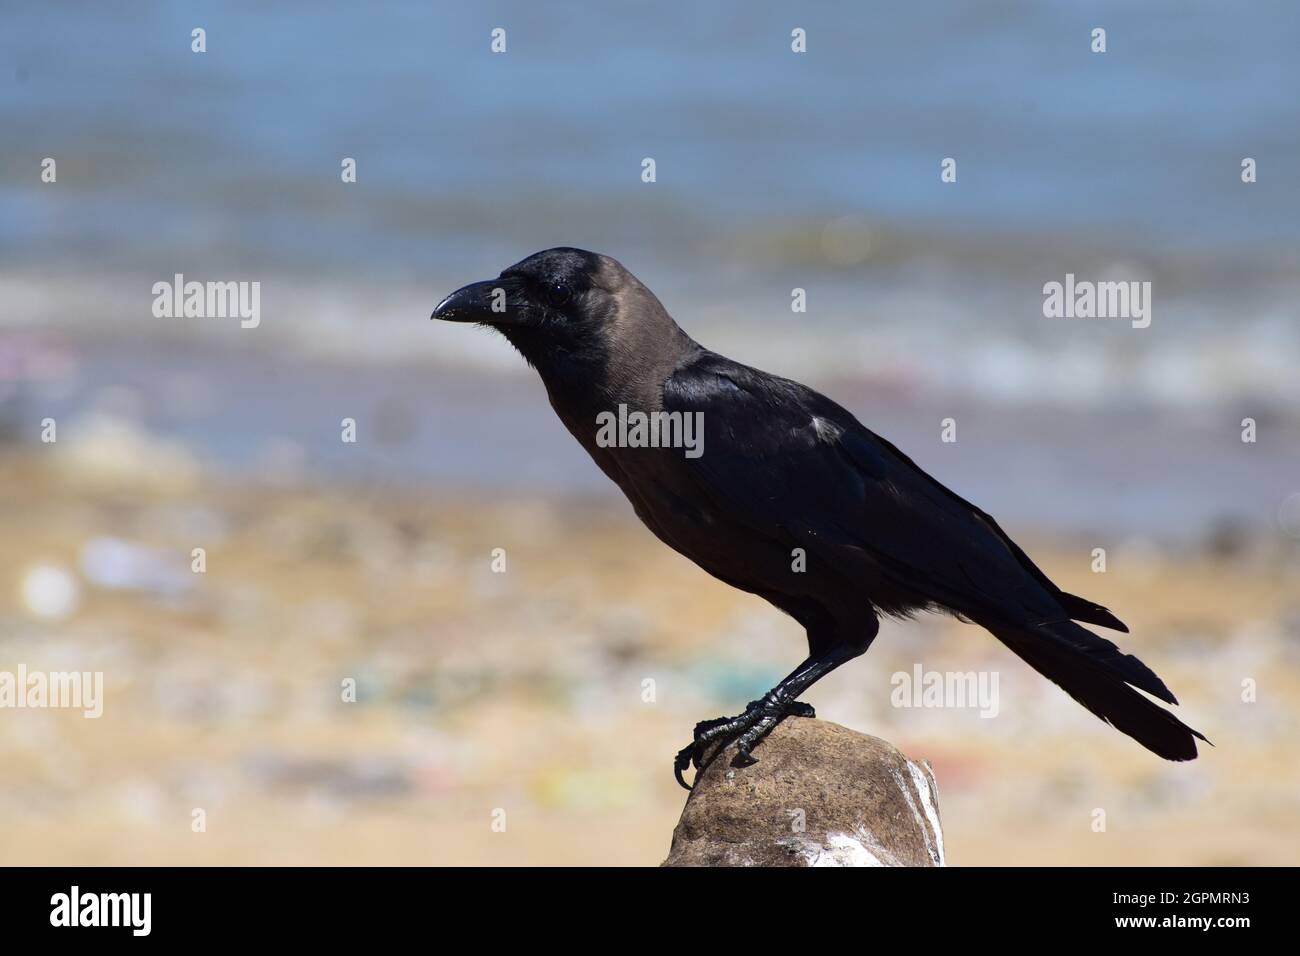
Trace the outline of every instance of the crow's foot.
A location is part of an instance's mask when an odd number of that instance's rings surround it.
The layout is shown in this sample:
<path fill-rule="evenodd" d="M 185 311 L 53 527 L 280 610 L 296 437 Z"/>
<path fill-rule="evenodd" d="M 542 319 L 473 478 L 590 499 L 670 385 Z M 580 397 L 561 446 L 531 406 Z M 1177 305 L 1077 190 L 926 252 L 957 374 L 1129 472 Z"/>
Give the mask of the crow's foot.
<path fill-rule="evenodd" d="M 815 718 L 815 711 L 811 705 L 789 698 L 769 694 L 758 700 L 752 701 L 740 715 L 701 721 L 695 726 L 693 742 L 677 753 L 674 763 L 674 773 L 679 784 L 689 790 L 693 788 L 685 782 L 683 774 L 692 764 L 698 770 L 702 770 L 706 749 L 716 742 L 718 753 L 734 738 L 737 742 L 736 755 L 732 762 L 733 766 L 748 766 L 757 762 L 750 752 L 774 726 L 787 716 Z"/>

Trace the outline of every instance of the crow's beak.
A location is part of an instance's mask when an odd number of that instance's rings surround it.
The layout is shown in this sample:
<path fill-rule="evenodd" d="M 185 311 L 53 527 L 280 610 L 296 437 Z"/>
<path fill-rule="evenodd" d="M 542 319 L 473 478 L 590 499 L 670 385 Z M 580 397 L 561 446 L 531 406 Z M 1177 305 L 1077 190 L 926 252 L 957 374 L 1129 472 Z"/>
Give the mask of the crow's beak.
<path fill-rule="evenodd" d="M 431 315 L 431 319 L 461 322 L 501 323 L 509 320 L 512 303 L 508 300 L 515 284 L 511 279 L 498 279 L 471 283 L 452 293 L 438 304 Z"/>

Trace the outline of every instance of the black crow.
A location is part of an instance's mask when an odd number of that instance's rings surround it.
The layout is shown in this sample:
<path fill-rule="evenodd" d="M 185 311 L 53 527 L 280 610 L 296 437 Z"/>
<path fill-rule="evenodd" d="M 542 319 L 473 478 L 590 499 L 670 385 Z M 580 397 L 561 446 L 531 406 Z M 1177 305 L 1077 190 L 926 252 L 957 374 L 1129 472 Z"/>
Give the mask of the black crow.
<path fill-rule="evenodd" d="M 736 764 L 751 764 L 754 745 L 785 715 L 813 715 L 796 697 L 831 670 L 866 651 L 878 632 L 879 615 L 906 616 L 921 610 L 944 611 L 979 624 L 1094 714 L 1169 761 L 1194 759 L 1202 736 L 1133 688 L 1175 705 L 1175 696 L 1148 666 L 1075 622 L 1128 631 L 1108 609 L 1059 589 L 1000 528 L 993 518 L 945 487 L 839 405 L 804 385 L 736 363 L 699 345 L 678 326 L 654 294 L 618 262 L 606 256 L 564 246 L 540 252 L 504 270 L 498 278 L 467 285 L 440 302 L 431 318 L 484 324 L 501 332 L 540 374 L 556 414 L 607 476 L 620 487 L 645 525 L 661 540 L 717 578 L 779 607 L 805 627 L 810 654 L 790 674 L 738 716 L 701 722 L 675 762 L 677 777 L 714 742 L 736 740 Z M 692 423 L 703 423 L 702 434 L 690 435 Z"/>

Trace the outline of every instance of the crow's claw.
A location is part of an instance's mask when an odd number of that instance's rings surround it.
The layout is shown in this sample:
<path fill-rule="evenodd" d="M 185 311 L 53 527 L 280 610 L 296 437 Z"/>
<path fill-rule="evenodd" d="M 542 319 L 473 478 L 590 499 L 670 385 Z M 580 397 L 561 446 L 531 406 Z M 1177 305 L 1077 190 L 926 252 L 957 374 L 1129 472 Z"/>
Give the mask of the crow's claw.
<path fill-rule="evenodd" d="M 731 766 L 744 767 L 756 763 L 757 759 L 751 756 L 751 751 L 774 726 L 787 716 L 815 718 L 815 710 L 811 705 L 791 699 L 781 699 L 769 696 L 750 702 L 743 713 L 734 717 L 722 717 L 701 721 L 695 726 L 692 743 L 680 750 L 674 759 L 674 772 L 677 782 L 687 790 L 694 789 L 684 780 L 684 772 L 692 766 L 701 771 L 706 746 L 719 742 L 718 753 L 732 740 L 737 739 L 737 751 Z"/>
<path fill-rule="evenodd" d="M 684 773 L 691 765 L 695 758 L 696 745 L 694 741 L 679 751 L 674 760 L 674 774 L 679 785 L 688 790 L 692 790 L 693 786 L 685 782 Z"/>

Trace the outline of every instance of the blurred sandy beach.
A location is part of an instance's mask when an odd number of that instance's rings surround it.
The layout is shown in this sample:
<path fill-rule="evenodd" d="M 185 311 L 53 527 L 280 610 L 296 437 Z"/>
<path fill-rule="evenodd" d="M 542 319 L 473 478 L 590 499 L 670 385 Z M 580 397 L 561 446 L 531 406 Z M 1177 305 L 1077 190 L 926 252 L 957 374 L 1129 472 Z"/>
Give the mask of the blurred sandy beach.
<path fill-rule="evenodd" d="M 7 769 L 0 814 L 4 863 L 282 863 L 657 864 L 685 796 L 671 779 L 670 758 L 699 718 L 736 710 L 803 655 L 800 629 L 761 602 L 717 583 L 651 539 L 622 502 L 591 496 L 548 497 L 209 478 L 186 449 L 118 420 L 114 439 L 12 449 L 0 460 L 5 532 L 0 553 L 3 666 L 104 671 L 104 716 L 93 720 L 68 711 L 7 711 L 0 722 L 0 758 Z M 1295 731 L 1300 687 L 1300 563 L 1294 541 L 1256 536 L 1231 542 L 1229 551 L 1128 540 L 1111 550 L 1107 574 L 1089 571 L 1091 540 L 1036 537 L 1025 542 L 1059 583 L 1115 607 L 1134 629 L 1123 645 L 1155 663 L 1180 696 L 1183 716 L 1215 741 L 1193 765 L 1166 765 L 1096 721 L 976 628 L 933 616 L 903 627 L 888 622 L 870 654 L 827 679 L 809 695 L 822 717 L 881 736 L 935 765 L 951 861 L 956 864 L 1075 863 L 1290 863 L 1300 848 L 1300 774 Z M 1001 678 L 999 715 L 891 707 L 889 675 L 922 664 L 927 670 L 996 671 Z M 72 594 L 55 601 L 32 575 L 62 573 Z M 194 546 L 206 548 L 206 573 L 189 572 Z M 1242 703 L 1242 680 L 1258 681 L 1258 702 Z M 193 809 L 206 811 L 206 833 L 191 832 Z M 493 573 L 493 548 L 505 549 L 506 572 Z M 1095 809 L 1106 809 L 1107 831 L 1092 832 Z M 345 679 L 356 680 L 355 703 L 342 700 Z M 506 811 L 506 832 L 491 829 L 496 810 Z"/>

